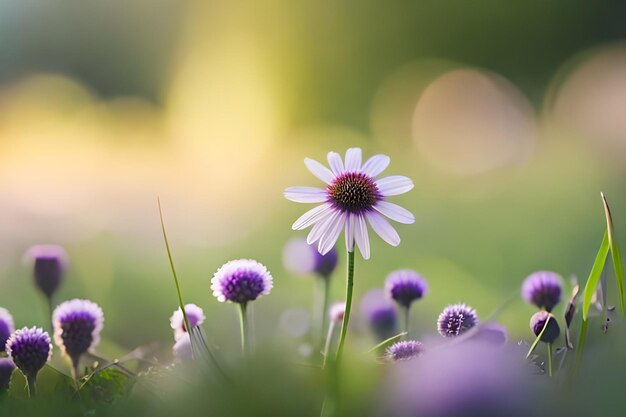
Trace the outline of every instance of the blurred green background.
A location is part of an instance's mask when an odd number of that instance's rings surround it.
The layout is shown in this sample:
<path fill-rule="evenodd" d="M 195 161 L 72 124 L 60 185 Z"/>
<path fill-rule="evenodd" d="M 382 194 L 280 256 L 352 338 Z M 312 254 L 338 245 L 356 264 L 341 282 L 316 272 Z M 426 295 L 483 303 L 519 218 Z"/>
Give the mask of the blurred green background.
<path fill-rule="evenodd" d="M 18 326 L 47 323 L 45 303 L 32 288 L 30 272 L 22 262 L 23 252 L 34 243 L 58 243 L 70 253 L 71 269 L 57 300 L 83 296 L 98 302 L 106 312 L 103 353 L 113 356 L 157 340 L 166 353 L 173 342 L 168 320 L 177 303 L 158 220 L 156 197 L 160 196 L 185 300 L 205 308 L 207 336 L 225 350 L 237 347 L 236 309 L 216 302 L 209 289 L 211 275 L 227 260 L 243 257 L 258 259 L 274 273 L 273 293 L 254 304 L 259 344 L 289 339 L 283 312 L 311 308 L 313 279 L 291 277 L 282 266 L 282 247 L 291 238 L 305 233 L 290 231 L 291 224 L 307 207 L 284 200 L 281 190 L 292 185 L 319 185 L 302 164 L 305 156 L 324 161 L 327 152 L 362 146 L 365 156 L 383 152 L 393 159 L 387 173 L 410 176 L 417 186 L 411 193 L 392 199 L 415 213 L 416 225 L 397 227 L 403 241 L 396 249 L 373 237 L 371 261 L 356 260 L 356 298 L 369 289 L 381 286 L 388 271 L 410 267 L 422 273 L 430 283 L 430 294 L 413 309 L 416 336 L 434 332 L 436 316 L 446 304 L 461 301 L 472 304 L 483 318 L 518 290 L 523 277 L 542 268 L 586 280 L 605 226 L 600 191 L 606 193 L 614 213 L 618 239 L 626 237 L 626 197 L 624 190 L 626 143 L 626 46 L 625 5 L 617 2 L 574 4 L 562 1 L 437 1 L 404 2 L 350 1 L 183 2 L 170 0 L 29 2 L 8 0 L 0 4 L 0 303 L 14 314 Z M 534 310 L 516 298 L 498 318 L 517 337 L 529 340 L 528 319 Z M 343 298 L 344 249 L 340 247 L 342 261 L 334 277 L 333 299 Z"/>

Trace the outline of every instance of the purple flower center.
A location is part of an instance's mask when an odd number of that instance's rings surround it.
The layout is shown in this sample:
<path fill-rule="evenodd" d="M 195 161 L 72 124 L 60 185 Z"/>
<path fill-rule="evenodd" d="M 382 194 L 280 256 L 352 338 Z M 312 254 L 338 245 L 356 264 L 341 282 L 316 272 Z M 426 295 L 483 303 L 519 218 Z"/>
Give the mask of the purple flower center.
<path fill-rule="evenodd" d="M 242 303 L 255 300 L 258 296 L 262 294 L 266 285 L 263 276 L 262 276 L 254 271 L 246 270 L 241 270 L 229 274 L 222 279 L 221 286 L 222 292 L 225 298 L 231 302 Z"/>
<path fill-rule="evenodd" d="M 370 209 L 377 202 L 381 200 L 382 196 L 377 186 L 372 178 L 360 172 L 347 172 L 339 175 L 335 178 L 331 184 L 327 186 L 327 191 L 329 196 L 329 200 L 335 207 L 344 212 L 357 213 Z"/>
<path fill-rule="evenodd" d="M 61 319 L 61 327 L 62 331 L 61 336 L 65 350 L 72 359 L 76 360 L 89 349 L 93 341 L 93 331 L 95 330 L 96 324 L 94 317 L 88 312 L 81 311 L 79 312 L 71 313 Z"/>

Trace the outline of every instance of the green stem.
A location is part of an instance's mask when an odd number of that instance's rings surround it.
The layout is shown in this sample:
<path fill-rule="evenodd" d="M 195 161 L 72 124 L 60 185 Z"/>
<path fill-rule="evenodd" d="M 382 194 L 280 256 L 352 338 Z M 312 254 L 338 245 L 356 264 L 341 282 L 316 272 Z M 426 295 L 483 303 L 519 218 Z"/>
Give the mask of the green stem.
<path fill-rule="evenodd" d="M 27 376 L 27 383 L 29 395 L 30 399 L 31 398 L 35 397 L 37 395 L 36 380 L 36 373 L 35 375 L 31 375 Z"/>
<path fill-rule="evenodd" d="M 553 345 L 554 344 L 550 343 L 548 345 L 548 373 L 549 377 L 552 377 L 553 373 Z"/>
<path fill-rule="evenodd" d="M 405 339 L 408 339 L 410 324 L 410 307 L 406 306 L 408 307 L 403 307 L 404 311 L 404 331 L 406 334 Z"/>
<path fill-rule="evenodd" d="M 351 310 L 353 290 L 354 270 L 354 258 L 355 254 L 353 250 L 347 253 L 348 257 L 347 272 L 346 295 L 345 310 L 336 355 L 336 365 L 339 366 L 343 352 Z"/>
<path fill-rule="evenodd" d="M 241 338 L 241 345 L 242 353 L 245 357 L 248 341 L 248 324 L 246 315 L 246 311 L 247 303 L 239 303 L 239 311 Z"/>
<path fill-rule="evenodd" d="M 318 352 L 324 345 L 324 337 L 328 319 L 328 308 L 330 292 L 330 286 L 329 277 L 322 276 L 317 278 L 318 284 L 316 304 L 318 329 L 317 328 L 318 336 Z"/>
<path fill-rule="evenodd" d="M 334 321 L 331 321 L 328 331 L 324 348 L 323 355 L 323 364 L 322 366 L 325 370 L 327 366 L 327 362 L 330 354 L 330 350 L 332 342 L 332 339 L 334 335 L 335 323 Z"/>

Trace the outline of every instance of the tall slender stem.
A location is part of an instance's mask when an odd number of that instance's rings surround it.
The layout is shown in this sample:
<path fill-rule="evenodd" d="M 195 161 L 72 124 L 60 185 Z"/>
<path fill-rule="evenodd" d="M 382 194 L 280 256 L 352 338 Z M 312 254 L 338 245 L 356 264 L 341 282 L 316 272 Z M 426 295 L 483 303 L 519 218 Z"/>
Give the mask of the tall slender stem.
<path fill-rule="evenodd" d="M 53 317 L 53 312 L 54 306 L 52 296 L 48 296 L 50 297 L 47 297 L 48 311 L 49 314 L 48 319 L 50 326 L 51 332 L 54 332 L 54 325 L 52 315 Z"/>
<path fill-rule="evenodd" d="M 406 307 L 401 307 L 403 308 L 404 318 L 404 332 L 407 334 L 402 338 L 404 339 L 408 339 L 409 337 L 410 321 L 410 307 L 408 306 L 404 306 Z"/>
<path fill-rule="evenodd" d="M 317 285 L 314 310 L 315 308 L 316 324 L 318 327 L 316 330 L 316 336 L 318 340 L 318 351 L 321 351 L 324 346 L 325 336 L 325 331 L 327 326 L 328 316 L 328 308 L 330 292 L 330 286 L 329 277 L 321 276 L 316 279 Z"/>
<path fill-rule="evenodd" d="M 331 346 L 335 328 L 335 322 L 333 321 L 332 320 L 329 326 L 323 353 L 323 369 L 326 369 L 328 358 L 329 360 Z"/>
<path fill-rule="evenodd" d="M 553 345 L 554 344 L 550 343 L 548 345 L 548 374 L 551 378 L 553 374 Z"/>
<path fill-rule="evenodd" d="M 248 325 L 247 321 L 246 312 L 247 303 L 239 303 L 239 311 L 241 338 L 241 344 L 242 354 L 244 355 L 246 354 L 248 339 Z"/>
<path fill-rule="evenodd" d="M 348 258 L 347 271 L 346 296 L 345 309 L 336 355 L 336 365 L 339 366 L 343 352 L 351 310 L 353 290 L 354 270 L 354 250 L 347 253 Z"/>
<path fill-rule="evenodd" d="M 29 395 L 30 399 L 31 398 L 35 397 L 37 395 L 36 380 L 36 374 L 34 375 L 27 375 L 27 383 Z"/>

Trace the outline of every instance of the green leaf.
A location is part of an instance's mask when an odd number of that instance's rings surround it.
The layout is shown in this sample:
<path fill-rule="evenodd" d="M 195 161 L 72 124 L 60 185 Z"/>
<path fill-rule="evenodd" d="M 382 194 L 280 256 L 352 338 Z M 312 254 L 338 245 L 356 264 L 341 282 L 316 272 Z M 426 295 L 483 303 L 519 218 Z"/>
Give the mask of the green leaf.
<path fill-rule="evenodd" d="M 606 261 L 607 255 L 608 257 L 609 247 L 608 232 L 605 232 L 604 236 L 597 254 L 589 276 L 586 283 L 583 293 L 583 312 L 582 310 L 583 321 L 587 321 L 588 312 L 590 308 L 592 299 Z"/>
<path fill-rule="evenodd" d="M 134 383 L 134 379 L 114 367 L 109 367 L 94 374 L 83 384 L 80 390 L 81 399 L 91 406 L 98 404 L 112 404 L 121 399 L 127 396 Z"/>
<path fill-rule="evenodd" d="M 609 206 L 605 196 L 602 192 L 601 195 L 603 201 L 607 225 L 608 241 L 611 251 L 612 260 L 614 268 L 616 281 L 618 287 L 620 303 L 620 308 L 623 315 L 626 315 L 624 287 L 624 275 L 620 251 L 615 238 L 613 220 Z"/>
<path fill-rule="evenodd" d="M 379 343 L 367 351 L 366 353 L 371 353 L 376 351 L 391 342 L 408 334 L 409 333 L 405 331 L 389 338 Z"/>

